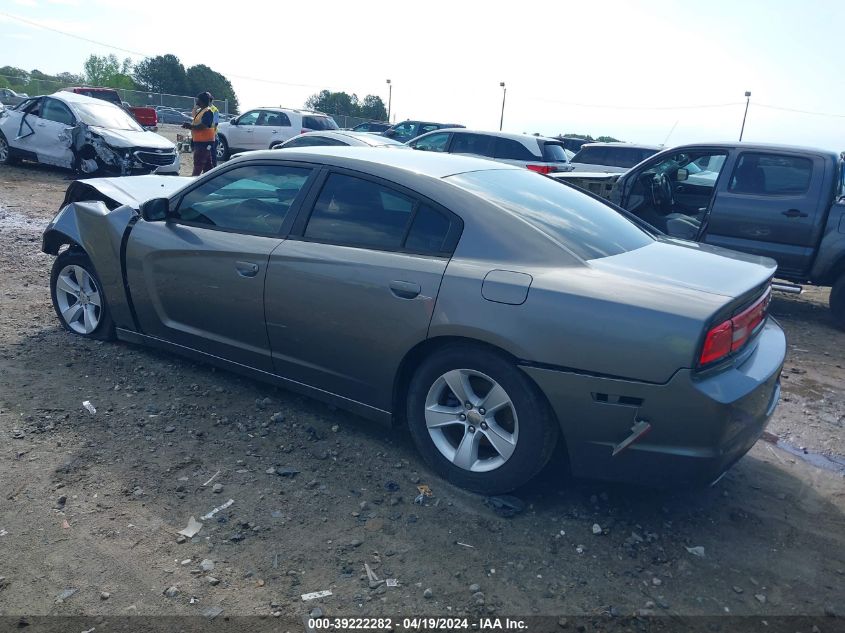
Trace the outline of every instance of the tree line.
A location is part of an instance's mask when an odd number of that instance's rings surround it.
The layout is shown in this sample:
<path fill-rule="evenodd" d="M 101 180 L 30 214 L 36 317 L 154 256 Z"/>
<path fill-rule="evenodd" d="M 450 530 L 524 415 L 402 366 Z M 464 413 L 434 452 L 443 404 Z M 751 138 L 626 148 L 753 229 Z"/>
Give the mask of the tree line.
<path fill-rule="evenodd" d="M 52 76 L 35 69 L 30 71 L 10 66 L 0 67 L 0 86 L 32 95 L 52 93 L 62 87 L 77 85 L 86 85 L 119 89 L 192 96 L 205 91 L 210 91 L 216 100 L 229 100 L 229 112 L 238 113 L 238 100 L 231 83 L 224 75 L 203 64 L 185 67 L 176 55 L 169 54 L 146 58 L 135 64 L 129 57 L 121 60 L 112 54 L 106 56 L 90 55 L 84 63 L 82 73 L 63 72 Z"/>
<path fill-rule="evenodd" d="M 345 92 L 332 92 L 328 90 L 323 90 L 308 98 L 305 103 L 306 108 L 335 115 L 357 117 L 372 120 L 387 121 L 387 111 L 385 105 L 379 96 L 369 95 L 360 100 L 356 94 L 349 94 Z"/>

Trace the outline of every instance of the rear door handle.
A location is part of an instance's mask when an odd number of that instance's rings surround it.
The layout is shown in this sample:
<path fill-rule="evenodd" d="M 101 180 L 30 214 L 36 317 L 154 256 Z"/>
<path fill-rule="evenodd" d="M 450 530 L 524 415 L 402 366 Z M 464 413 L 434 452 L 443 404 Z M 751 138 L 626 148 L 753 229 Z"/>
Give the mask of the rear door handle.
<path fill-rule="evenodd" d="M 241 261 L 235 262 L 235 266 L 239 275 L 245 277 L 255 277 L 259 270 L 259 265 L 252 262 Z"/>
<path fill-rule="evenodd" d="M 790 218 L 796 218 L 800 217 L 803 218 L 808 217 L 808 214 L 804 213 L 797 209 L 790 209 L 781 213 Z"/>
<path fill-rule="evenodd" d="M 393 295 L 399 298 L 406 299 L 412 299 L 418 296 L 421 292 L 421 288 L 419 284 L 411 282 L 395 280 L 390 282 L 390 289 Z"/>

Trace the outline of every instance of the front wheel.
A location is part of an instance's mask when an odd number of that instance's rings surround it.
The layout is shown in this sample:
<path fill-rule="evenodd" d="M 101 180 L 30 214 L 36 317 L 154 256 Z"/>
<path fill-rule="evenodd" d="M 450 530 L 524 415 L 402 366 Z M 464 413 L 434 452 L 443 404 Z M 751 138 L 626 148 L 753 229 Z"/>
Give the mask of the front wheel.
<path fill-rule="evenodd" d="M 429 465 L 448 480 L 457 485 L 482 494 L 496 494 L 510 491 L 526 483 L 542 469 L 551 457 L 557 440 L 558 428 L 543 396 L 527 376 L 499 353 L 472 346 L 455 346 L 437 352 L 422 363 L 412 378 L 407 401 L 407 417 L 414 442 Z"/>
<path fill-rule="evenodd" d="M 83 253 L 72 251 L 65 251 L 58 256 L 54 262 L 51 274 L 51 296 L 54 308 L 59 319 L 65 329 L 77 335 L 89 338 L 110 339 L 114 337 L 115 330 L 101 285 L 93 266 L 88 257 Z"/>
<path fill-rule="evenodd" d="M 839 276 L 833 286 L 829 298 L 829 306 L 836 324 L 841 329 L 845 329 L 845 272 Z"/>
<path fill-rule="evenodd" d="M 6 137 L 0 131 L 0 164 L 5 165 L 12 165 L 17 163 L 17 161 L 13 154 Z"/>

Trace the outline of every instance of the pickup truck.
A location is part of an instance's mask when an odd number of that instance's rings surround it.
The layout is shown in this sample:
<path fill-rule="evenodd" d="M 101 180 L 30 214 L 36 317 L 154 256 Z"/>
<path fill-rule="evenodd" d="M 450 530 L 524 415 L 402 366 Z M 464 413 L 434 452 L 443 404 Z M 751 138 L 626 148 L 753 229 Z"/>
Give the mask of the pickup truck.
<path fill-rule="evenodd" d="M 156 131 L 158 122 L 158 116 L 154 107 L 138 106 L 132 106 L 122 101 L 119 93 L 114 88 L 96 87 L 69 87 L 62 90 L 82 95 L 107 101 L 114 104 L 128 112 L 141 126 L 152 131 Z"/>
<path fill-rule="evenodd" d="M 829 303 L 836 324 L 845 330 L 845 173 L 842 156 L 830 151 L 799 147 L 744 143 L 720 143 L 687 145 L 665 150 L 645 160 L 622 174 L 575 172 L 553 173 L 550 177 L 573 184 L 605 198 L 671 237 L 705 243 L 743 252 L 771 257 L 778 263 L 777 278 L 792 283 L 776 283 L 774 287 L 789 292 L 800 292 L 804 283 L 832 287 Z"/>

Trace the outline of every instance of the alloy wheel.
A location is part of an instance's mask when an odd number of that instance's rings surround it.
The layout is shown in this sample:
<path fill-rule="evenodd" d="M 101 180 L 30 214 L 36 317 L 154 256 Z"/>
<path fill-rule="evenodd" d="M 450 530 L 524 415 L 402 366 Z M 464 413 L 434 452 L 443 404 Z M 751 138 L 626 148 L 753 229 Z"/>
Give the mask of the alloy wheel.
<path fill-rule="evenodd" d="M 56 279 L 56 286 L 55 293 L 60 314 L 67 325 L 74 331 L 81 334 L 90 334 L 97 329 L 103 312 L 102 305 L 102 296 L 94 278 L 83 267 L 76 265 L 68 265 L 62 269 Z"/>
<path fill-rule="evenodd" d="M 459 468 L 473 472 L 489 472 L 502 466 L 511 456 L 516 448 L 518 439 L 518 418 L 513 402 L 505 390 L 495 380 L 478 371 L 466 369 L 456 369 L 447 372 L 439 377 L 428 391 L 425 404 L 425 419 L 428 432 L 435 446 L 446 459 Z"/>

